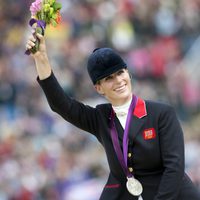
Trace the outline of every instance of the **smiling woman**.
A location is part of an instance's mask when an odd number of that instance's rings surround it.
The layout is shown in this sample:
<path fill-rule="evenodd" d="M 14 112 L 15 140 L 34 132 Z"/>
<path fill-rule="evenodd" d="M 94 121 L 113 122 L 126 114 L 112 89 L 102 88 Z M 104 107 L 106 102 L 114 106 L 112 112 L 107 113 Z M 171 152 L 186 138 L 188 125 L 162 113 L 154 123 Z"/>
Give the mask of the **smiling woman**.
<path fill-rule="evenodd" d="M 110 103 L 101 104 L 93 108 L 69 97 L 63 90 L 55 77 L 49 62 L 46 50 L 44 36 L 37 34 L 37 37 L 40 41 L 39 49 L 35 54 L 31 54 L 35 60 L 38 77 L 38 81 L 44 92 L 51 108 L 69 122 L 78 127 L 94 135 L 104 147 L 108 162 L 110 171 L 109 177 L 101 195 L 99 200 L 190 200 L 200 200 L 200 195 L 191 181 L 184 171 L 184 146 L 183 133 L 173 108 L 169 105 L 164 104 L 141 99 L 132 93 L 131 82 L 126 63 L 113 49 L 107 48 L 101 48 L 97 49 L 89 56 L 87 68 L 91 79 L 97 92 L 105 96 Z M 26 48 L 30 49 L 35 46 L 35 39 L 32 34 L 27 42 Z"/>
<path fill-rule="evenodd" d="M 110 103 L 115 106 L 119 106 L 122 105 L 131 99 L 132 97 L 131 82 L 126 63 L 123 60 L 116 52 L 109 48 L 98 48 L 93 51 L 88 60 L 88 64 L 87 66 L 88 72 L 98 93 L 105 96 Z"/>
<path fill-rule="evenodd" d="M 113 106 L 119 106 L 124 104 L 128 101 L 132 99 L 132 95 L 131 82 L 129 74 L 127 69 L 122 69 L 104 78 L 98 82 L 95 86 L 96 89 L 99 94 L 104 95 Z"/>

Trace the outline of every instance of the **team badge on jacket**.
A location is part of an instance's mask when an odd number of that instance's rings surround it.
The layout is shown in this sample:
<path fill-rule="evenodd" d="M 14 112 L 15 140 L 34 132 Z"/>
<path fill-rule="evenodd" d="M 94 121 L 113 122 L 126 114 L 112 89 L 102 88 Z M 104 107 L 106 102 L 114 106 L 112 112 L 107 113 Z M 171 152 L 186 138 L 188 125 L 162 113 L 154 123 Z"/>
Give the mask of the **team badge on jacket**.
<path fill-rule="evenodd" d="M 145 140 L 149 140 L 155 138 L 156 137 L 156 133 L 154 128 L 148 128 L 150 129 L 145 129 L 143 132 L 143 137 Z"/>

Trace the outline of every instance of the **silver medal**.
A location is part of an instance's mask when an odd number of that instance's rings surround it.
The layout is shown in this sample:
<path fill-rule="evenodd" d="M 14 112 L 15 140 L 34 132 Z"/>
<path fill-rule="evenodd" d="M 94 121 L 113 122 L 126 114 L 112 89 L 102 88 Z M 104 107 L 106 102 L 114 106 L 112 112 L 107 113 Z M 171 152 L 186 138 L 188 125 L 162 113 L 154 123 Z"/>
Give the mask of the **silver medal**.
<path fill-rule="evenodd" d="M 143 190 L 143 188 L 141 184 L 138 180 L 133 177 L 127 177 L 127 181 L 126 185 L 127 189 L 132 195 L 137 196 L 141 195 L 141 194 Z"/>

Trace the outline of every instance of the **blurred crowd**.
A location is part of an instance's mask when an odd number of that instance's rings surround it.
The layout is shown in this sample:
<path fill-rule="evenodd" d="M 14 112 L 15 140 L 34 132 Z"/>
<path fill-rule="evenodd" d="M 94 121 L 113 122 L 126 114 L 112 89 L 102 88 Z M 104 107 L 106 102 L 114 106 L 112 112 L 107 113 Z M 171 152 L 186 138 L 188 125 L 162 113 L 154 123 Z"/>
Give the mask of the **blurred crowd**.
<path fill-rule="evenodd" d="M 62 4 L 62 23 L 56 28 L 48 27 L 45 34 L 49 57 L 55 73 L 64 90 L 71 96 L 92 106 L 105 101 L 92 89 L 92 84 L 87 73 L 86 66 L 87 58 L 94 48 L 106 46 L 114 48 L 124 57 L 132 74 L 134 93 L 143 98 L 166 102 L 174 106 L 183 128 L 185 139 L 186 171 L 200 189 L 200 162 L 198 158 L 200 151 L 200 70 L 199 66 L 200 62 L 198 53 L 200 49 L 200 0 L 72 0 L 59 0 Z M 41 90 L 36 80 L 36 72 L 31 57 L 24 55 L 26 40 L 32 29 L 27 25 L 30 18 L 29 7 L 33 1 L 29 0 L 0 0 L 0 114 L 0 200 L 97 200 L 100 194 L 107 177 L 108 169 L 103 150 L 94 137 L 72 126 L 51 111 Z"/>

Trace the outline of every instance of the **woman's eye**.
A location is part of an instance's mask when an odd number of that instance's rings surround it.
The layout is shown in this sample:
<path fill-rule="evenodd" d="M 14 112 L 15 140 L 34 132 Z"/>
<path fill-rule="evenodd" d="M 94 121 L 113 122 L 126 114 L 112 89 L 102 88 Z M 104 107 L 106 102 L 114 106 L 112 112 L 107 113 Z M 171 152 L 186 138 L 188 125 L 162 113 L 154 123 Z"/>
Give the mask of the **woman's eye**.
<path fill-rule="evenodd" d="M 117 74 L 120 75 L 125 72 L 123 71 L 125 70 L 120 70 L 120 72 L 119 70 Z"/>
<path fill-rule="evenodd" d="M 104 79 L 106 80 L 110 80 L 114 77 L 111 76 L 109 76 Z"/>

